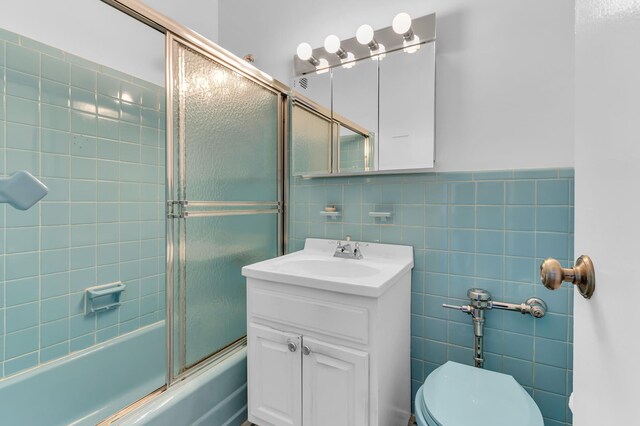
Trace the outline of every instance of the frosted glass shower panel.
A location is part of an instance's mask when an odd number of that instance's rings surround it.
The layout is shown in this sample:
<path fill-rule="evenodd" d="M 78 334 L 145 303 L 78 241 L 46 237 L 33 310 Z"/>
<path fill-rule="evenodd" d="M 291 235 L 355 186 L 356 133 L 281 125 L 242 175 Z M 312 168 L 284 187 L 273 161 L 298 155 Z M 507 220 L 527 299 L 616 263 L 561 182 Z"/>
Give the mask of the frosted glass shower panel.
<path fill-rule="evenodd" d="M 240 273 L 243 266 L 277 256 L 278 252 L 278 214 L 258 214 L 248 215 L 191 218 L 186 223 L 186 292 L 185 296 L 186 314 L 186 368 L 209 356 L 246 335 L 246 289 L 245 280 Z"/>
<path fill-rule="evenodd" d="M 177 69 L 173 72 L 179 81 L 178 124 L 185 142 L 184 151 L 183 183 L 188 182 L 183 198 L 191 200 L 261 201 L 272 201 L 277 199 L 278 187 L 277 175 L 278 160 L 278 114 L 279 100 L 278 95 L 236 72 L 182 45 L 178 45 Z"/>
<path fill-rule="evenodd" d="M 277 256 L 282 248 L 280 233 L 282 226 L 281 198 L 282 110 L 283 103 L 279 93 L 257 82 L 245 74 L 174 39 L 170 53 L 174 83 L 172 106 L 175 181 L 172 220 L 177 220 L 174 263 L 174 339 L 176 346 L 174 372 L 179 374 L 243 338 L 246 334 L 246 298 L 245 281 L 240 272 L 243 266 Z"/>

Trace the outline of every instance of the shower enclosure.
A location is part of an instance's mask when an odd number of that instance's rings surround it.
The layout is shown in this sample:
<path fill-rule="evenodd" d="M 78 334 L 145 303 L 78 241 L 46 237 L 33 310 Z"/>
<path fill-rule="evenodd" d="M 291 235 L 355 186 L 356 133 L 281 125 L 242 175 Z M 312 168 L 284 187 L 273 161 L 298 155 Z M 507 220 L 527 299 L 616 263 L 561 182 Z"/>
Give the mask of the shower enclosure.
<path fill-rule="evenodd" d="M 167 233 L 168 266 L 172 271 L 168 276 L 168 290 L 173 299 L 167 302 L 173 320 L 168 326 L 169 343 L 174 349 L 171 353 L 172 375 L 180 376 L 191 367 L 215 353 L 244 342 L 246 331 L 246 295 L 244 278 L 240 275 L 242 266 L 277 256 L 283 252 L 283 134 L 284 94 L 239 70 L 231 68 L 209 52 L 199 48 L 172 34 L 167 34 L 167 43 L 172 91 L 169 104 L 173 106 L 168 152 L 167 202 L 169 207 Z"/>
<path fill-rule="evenodd" d="M 170 390 L 179 381 L 184 383 L 233 359 L 235 379 L 234 422 L 243 416 L 243 348 L 246 343 L 246 292 L 241 267 L 283 254 L 285 241 L 284 212 L 286 188 L 285 138 L 288 88 L 204 38 L 135 0 L 104 0 L 65 5 L 77 20 L 69 22 L 49 47 L 46 34 L 56 34 L 60 26 L 42 29 L 29 17 L 31 8 L 43 16 L 53 12 L 35 7 L 38 0 L 29 0 L 0 21 L 0 178 L 25 170 L 48 186 L 48 195 L 25 212 L 0 203 L 0 280 L 0 407 L 3 422 L 14 424 L 94 424 L 105 419 L 120 421 L 124 407 L 140 406 Z M 74 55 L 77 35 L 71 27 L 84 25 L 99 15 L 131 36 L 108 36 L 112 44 L 86 50 L 88 57 Z M 104 42 L 105 31 L 91 28 L 84 33 Z M 123 60 L 98 56 L 116 50 Z M 152 60 L 142 54 L 156 47 Z M 12 33 L 1 27 L 16 23 Z M 218 387 L 219 394 L 232 394 Z"/>

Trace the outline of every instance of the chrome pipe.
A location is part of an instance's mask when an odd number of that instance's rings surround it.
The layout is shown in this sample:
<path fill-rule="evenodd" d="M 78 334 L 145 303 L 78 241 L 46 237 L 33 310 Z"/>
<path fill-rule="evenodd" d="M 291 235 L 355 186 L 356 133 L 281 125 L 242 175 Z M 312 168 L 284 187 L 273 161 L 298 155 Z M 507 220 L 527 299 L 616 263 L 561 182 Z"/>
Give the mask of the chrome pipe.
<path fill-rule="evenodd" d="M 458 306 L 447 304 L 441 305 L 445 308 L 462 311 L 472 316 L 474 332 L 474 365 L 479 368 L 483 368 L 484 362 L 483 348 L 484 328 L 485 319 L 484 312 L 493 309 L 497 309 L 518 312 L 531 315 L 535 318 L 541 318 L 546 314 L 547 306 L 545 302 L 541 299 L 534 297 L 527 299 L 524 303 L 518 304 L 503 302 L 496 302 L 491 300 L 491 295 L 488 291 L 476 288 L 468 289 L 467 295 L 470 300 L 470 304 Z"/>
<path fill-rule="evenodd" d="M 526 313 L 527 307 L 524 303 L 520 304 L 516 304 L 503 302 L 497 302 L 493 301 L 492 304 L 492 308 L 503 310 L 522 312 L 523 314 Z"/>

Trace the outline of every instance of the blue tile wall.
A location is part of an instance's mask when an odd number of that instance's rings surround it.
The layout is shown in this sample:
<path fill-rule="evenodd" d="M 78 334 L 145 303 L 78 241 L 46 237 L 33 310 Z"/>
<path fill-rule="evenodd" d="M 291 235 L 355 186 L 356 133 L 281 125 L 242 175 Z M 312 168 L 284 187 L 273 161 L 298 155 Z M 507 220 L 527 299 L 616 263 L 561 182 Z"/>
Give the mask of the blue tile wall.
<path fill-rule="evenodd" d="M 485 368 L 510 374 L 534 397 L 548 425 L 567 425 L 572 423 L 566 400 L 572 385 L 572 325 L 573 289 L 567 284 L 553 293 L 539 283 L 538 268 L 544 257 L 553 256 L 568 266 L 573 259 L 573 169 L 547 169 L 467 173 L 435 173 L 366 177 L 311 179 L 291 178 L 289 245 L 291 251 L 302 249 L 306 237 L 339 238 L 349 235 L 358 240 L 410 245 L 414 246 L 415 266 L 412 277 L 412 349 L 412 390 L 414 394 L 429 373 L 448 360 L 472 365 L 472 320 L 463 313 L 442 309 L 442 303 L 467 304 L 466 291 L 472 287 L 484 288 L 492 293 L 494 300 L 520 303 L 530 296 L 539 296 L 548 303 L 548 316 L 538 320 L 512 312 L 491 311 L 487 313 L 485 345 Z M 336 220 L 319 214 L 323 207 L 333 203 L 343 215 Z M 386 222 L 368 217 L 370 211 L 389 211 L 393 215 Z"/>
<path fill-rule="evenodd" d="M 165 133 L 163 88 L 0 29 L 0 174 L 7 175 L 18 170 L 29 170 L 49 187 L 50 193 L 29 211 L 20 211 L 0 204 L 0 375 L 7 376 L 55 359 L 160 320 L 164 315 L 164 159 Z M 127 286 L 120 309 L 84 316 L 84 288 L 122 280 Z"/>

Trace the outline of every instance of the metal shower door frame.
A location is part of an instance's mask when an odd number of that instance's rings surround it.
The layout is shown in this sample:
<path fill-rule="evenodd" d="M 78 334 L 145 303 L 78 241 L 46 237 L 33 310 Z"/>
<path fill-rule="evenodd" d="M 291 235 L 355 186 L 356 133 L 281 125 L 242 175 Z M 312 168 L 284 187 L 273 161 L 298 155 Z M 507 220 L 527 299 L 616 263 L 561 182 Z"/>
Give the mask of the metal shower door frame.
<path fill-rule="evenodd" d="M 174 213 L 173 194 L 175 186 L 174 177 L 174 145 L 173 96 L 174 84 L 171 58 L 170 54 L 173 41 L 178 39 L 186 46 L 272 91 L 279 95 L 278 116 L 278 184 L 279 219 L 278 223 L 279 255 L 286 251 L 288 236 L 286 224 L 288 213 L 288 155 L 286 145 L 288 138 L 288 110 L 286 106 L 289 98 L 290 88 L 257 68 L 194 31 L 180 24 L 138 0 L 100 0 L 111 6 L 166 35 L 165 46 L 166 134 L 166 192 L 167 196 L 166 221 L 166 316 L 165 325 L 167 334 L 166 351 L 167 360 L 166 367 L 166 383 L 167 387 L 227 357 L 246 344 L 246 340 L 215 354 L 189 369 L 177 375 L 173 372 L 174 330 L 173 318 L 174 314 L 174 238 Z"/>
<path fill-rule="evenodd" d="M 224 348 L 192 366 L 186 366 L 186 274 L 185 267 L 186 257 L 183 227 L 188 217 L 196 217 L 259 214 L 278 214 L 278 255 L 282 255 L 285 249 L 284 192 L 284 162 L 286 99 L 285 94 L 260 80 L 235 69 L 211 53 L 196 46 L 179 36 L 168 32 L 166 38 L 167 103 L 166 111 L 167 135 L 166 147 L 167 151 L 167 184 L 166 188 L 167 200 L 167 224 L 166 228 L 167 242 L 167 331 L 168 351 L 167 355 L 168 383 L 179 380 L 201 363 L 213 362 L 231 350 L 246 345 L 246 336 Z M 186 179 L 185 137 L 182 114 L 185 108 L 182 97 L 174 99 L 176 78 L 173 66 L 175 59 L 180 60 L 180 48 L 187 48 L 257 84 L 277 97 L 277 201 L 270 202 L 186 201 L 183 194 L 176 193 L 175 170 L 176 123 L 179 132 L 177 139 L 179 151 L 178 156 L 178 186 L 183 189 Z M 179 373 L 174 372 L 175 340 L 175 272 L 174 268 L 176 251 L 175 230 L 175 220 L 179 220 L 178 260 L 179 264 L 178 285 L 178 324 L 179 328 L 178 357 Z M 186 207 L 210 207 L 217 210 L 191 212 L 186 211 Z M 233 210 L 221 209 L 219 207 L 252 207 L 252 209 Z M 175 122 L 174 105 L 178 101 L 178 123 Z"/>

